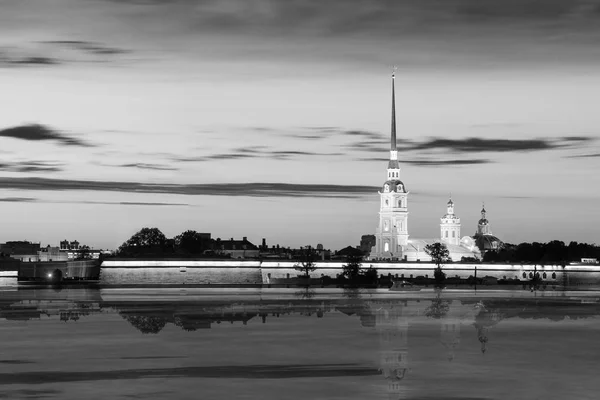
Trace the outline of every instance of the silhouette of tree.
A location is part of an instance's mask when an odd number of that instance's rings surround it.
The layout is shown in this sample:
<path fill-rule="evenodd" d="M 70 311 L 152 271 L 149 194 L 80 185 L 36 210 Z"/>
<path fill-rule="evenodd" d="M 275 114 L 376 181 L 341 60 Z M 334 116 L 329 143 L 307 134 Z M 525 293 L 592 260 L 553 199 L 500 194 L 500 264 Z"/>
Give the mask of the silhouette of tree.
<path fill-rule="evenodd" d="M 137 315 L 125 314 L 121 314 L 121 316 L 137 329 L 144 334 L 150 333 L 155 334 L 159 333 L 166 325 L 166 320 L 161 317 L 149 316 Z"/>
<path fill-rule="evenodd" d="M 163 253 L 167 248 L 168 241 L 164 234 L 157 228 L 143 228 L 135 234 L 128 240 L 121 245 L 117 251 L 117 255 L 122 256 L 155 253 Z"/>
<path fill-rule="evenodd" d="M 352 281 L 356 281 L 360 275 L 362 263 L 362 256 L 356 255 L 349 255 L 347 258 L 347 264 L 343 265 L 343 274 L 348 280 Z"/>
<path fill-rule="evenodd" d="M 446 245 L 443 243 L 435 242 L 437 243 L 429 244 L 424 248 L 426 253 L 431 256 L 432 260 L 438 267 L 434 270 L 434 277 L 436 284 L 441 285 L 445 279 L 446 275 L 442 269 L 442 265 L 450 261 L 449 252 Z"/>
<path fill-rule="evenodd" d="M 177 249 L 190 254 L 199 254 L 208 248 L 205 237 L 193 230 L 187 230 L 174 238 L 174 244 Z"/>
<path fill-rule="evenodd" d="M 304 278 L 310 278 L 310 272 L 316 271 L 316 265 L 315 260 L 317 259 L 317 255 L 315 251 L 310 245 L 305 248 L 301 249 L 300 261 L 294 265 L 294 269 L 303 273 Z"/>

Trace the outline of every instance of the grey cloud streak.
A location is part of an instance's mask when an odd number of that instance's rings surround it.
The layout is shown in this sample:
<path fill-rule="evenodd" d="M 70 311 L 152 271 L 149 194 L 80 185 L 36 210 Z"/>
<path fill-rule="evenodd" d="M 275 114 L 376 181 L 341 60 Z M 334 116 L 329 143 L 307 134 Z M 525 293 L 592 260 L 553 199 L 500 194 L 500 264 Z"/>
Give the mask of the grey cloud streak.
<path fill-rule="evenodd" d="M 19 203 L 23 202 L 26 203 L 30 203 L 73 204 L 86 204 L 109 205 L 145 206 L 189 206 L 189 204 L 185 203 L 157 202 L 128 202 L 124 201 L 120 202 L 98 201 L 94 201 L 62 200 L 49 200 L 27 197 L 6 197 L 4 198 L 0 198 L 0 202 Z"/>
<path fill-rule="evenodd" d="M 596 140 L 594 137 L 576 136 L 566 136 L 558 138 L 514 139 L 488 138 L 472 137 L 458 139 L 436 138 L 430 138 L 419 142 L 407 140 L 398 140 L 399 151 L 413 151 L 442 150 L 460 153 L 503 152 L 522 152 L 539 151 L 577 147 Z M 364 140 L 347 145 L 344 147 L 354 150 L 382 153 L 390 149 L 384 145 L 388 141 L 380 140 Z"/>
<path fill-rule="evenodd" d="M 447 160 L 439 159 L 401 159 L 399 164 L 406 164 L 420 166 L 451 166 L 472 165 L 493 163 L 493 161 L 486 159 L 451 159 Z M 388 158 L 378 157 L 372 158 L 358 158 L 357 161 L 377 161 L 384 162 L 389 160 Z"/>
<path fill-rule="evenodd" d="M 353 198 L 376 193 L 377 187 L 356 185 L 310 184 L 270 183 L 229 183 L 207 184 L 184 184 L 150 183 L 106 181 L 76 180 L 36 178 L 16 178 L 0 177 L 0 187 L 7 189 L 50 191 L 92 191 L 133 193 L 166 194 L 205 196 L 232 196 L 255 197 L 308 197 L 331 198 Z"/>
<path fill-rule="evenodd" d="M 0 137 L 4 137 L 32 141 L 55 141 L 67 146 L 94 147 L 93 145 L 78 139 L 69 136 L 43 125 L 37 124 L 32 124 L 28 125 L 24 125 L 0 130 Z"/>
<path fill-rule="evenodd" d="M 33 172 L 58 172 L 63 171 L 61 167 L 63 164 L 59 163 L 39 161 L 25 161 L 21 162 L 0 162 L 0 170 L 12 172 L 28 173 Z"/>
<path fill-rule="evenodd" d="M 171 160 L 178 162 L 204 162 L 218 160 L 233 160 L 259 158 L 269 158 L 279 160 L 290 159 L 298 157 L 315 156 L 338 156 L 345 155 L 342 153 L 322 153 L 297 150 L 268 150 L 268 146 L 254 146 L 250 147 L 245 147 L 234 149 L 226 153 L 221 153 L 203 156 L 187 157 L 172 157 Z"/>

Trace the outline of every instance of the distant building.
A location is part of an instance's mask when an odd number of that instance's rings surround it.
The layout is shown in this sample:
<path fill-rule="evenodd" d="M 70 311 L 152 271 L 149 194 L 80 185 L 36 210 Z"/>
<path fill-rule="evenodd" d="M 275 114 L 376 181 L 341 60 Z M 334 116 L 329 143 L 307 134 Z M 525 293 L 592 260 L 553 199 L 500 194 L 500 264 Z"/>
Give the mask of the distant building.
<path fill-rule="evenodd" d="M 81 258 L 98 259 L 101 254 L 106 254 L 106 252 L 98 249 L 93 249 L 86 245 L 81 245 L 81 243 L 76 240 L 72 241 L 64 240 L 60 242 L 59 252 L 66 254 L 68 260 L 73 260 Z"/>
<path fill-rule="evenodd" d="M 581 263 L 592 264 L 597 264 L 598 262 L 597 258 L 581 258 Z"/>
<path fill-rule="evenodd" d="M 38 253 L 38 261 L 46 262 L 51 261 L 67 261 L 69 260 L 68 256 L 65 252 L 61 252 L 59 247 L 52 247 L 48 245 L 46 248 L 41 249 Z"/>
<path fill-rule="evenodd" d="M 232 238 L 229 240 L 222 240 L 218 239 L 215 243 L 215 247 L 214 252 L 220 255 L 228 255 L 232 258 L 237 259 L 254 258 L 258 258 L 260 252 L 258 247 L 247 240 L 247 237 L 243 237 L 243 240 L 235 240 Z"/>
<path fill-rule="evenodd" d="M 10 241 L 0 245 L 0 253 L 10 256 L 12 258 L 20 260 L 25 262 L 34 261 L 38 261 L 38 254 L 40 250 L 40 243 L 34 243 L 27 241 Z"/>

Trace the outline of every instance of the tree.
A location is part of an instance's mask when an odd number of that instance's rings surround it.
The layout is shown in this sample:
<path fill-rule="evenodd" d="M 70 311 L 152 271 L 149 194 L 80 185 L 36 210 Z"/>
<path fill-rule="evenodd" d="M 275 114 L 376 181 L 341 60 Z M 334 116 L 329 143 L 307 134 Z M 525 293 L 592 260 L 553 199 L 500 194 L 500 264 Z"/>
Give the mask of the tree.
<path fill-rule="evenodd" d="M 347 279 L 351 281 L 355 281 L 360 276 L 362 263 L 362 256 L 354 255 L 349 255 L 347 258 L 347 264 L 343 265 L 343 274 Z"/>
<path fill-rule="evenodd" d="M 426 253 L 431 256 L 432 260 L 438 267 L 434 270 L 434 278 L 437 285 L 441 284 L 445 280 L 446 276 L 442 269 L 442 265 L 450 261 L 449 252 L 446 245 L 443 243 L 435 242 L 437 243 L 429 244 L 424 248 Z"/>
<path fill-rule="evenodd" d="M 206 250 L 207 245 L 206 241 L 208 240 L 204 236 L 193 230 L 187 230 L 174 238 L 175 242 L 175 247 L 179 250 L 192 254 L 199 254 Z"/>
<path fill-rule="evenodd" d="M 301 248 L 300 262 L 294 265 L 294 269 L 303 273 L 305 279 L 310 277 L 310 272 L 316 271 L 316 265 L 315 261 L 317 258 L 316 252 L 314 250 L 310 245 L 305 248 Z"/>
<path fill-rule="evenodd" d="M 117 251 L 117 255 L 134 255 L 158 252 L 162 253 L 167 242 L 167 239 L 163 233 L 157 228 L 143 228 L 135 234 L 128 240 L 121 245 Z"/>

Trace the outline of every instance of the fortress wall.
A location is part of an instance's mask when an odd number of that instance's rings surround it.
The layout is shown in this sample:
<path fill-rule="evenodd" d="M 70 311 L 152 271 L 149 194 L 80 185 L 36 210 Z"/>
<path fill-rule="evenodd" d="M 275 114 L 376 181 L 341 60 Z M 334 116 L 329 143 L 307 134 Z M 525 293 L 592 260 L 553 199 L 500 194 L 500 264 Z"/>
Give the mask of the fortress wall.
<path fill-rule="evenodd" d="M 457 276 L 464 279 L 475 275 L 475 268 L 477 268 L 477 277 L 482 278 L 486 276 L 492 276 L 498 279 L 507 278 L 518 278 L 523 279 L 523 272 L 529 279 L 529 273 L 533 273 L 534 269 L 541 275 L 545 272 L 547 280 L 563 281 L 563 267 L 559 265 L 542 265 L 480 264 L 447 264 L 442 267 L 449 278 Z M 363 262 L 362 269 L 371 267 L 377 269 L 379 275 L 389 275 L 408 278 L 410 277 L 425 276 L 433 277 L 433 272 L 437 265 L 430 263 L 389 263 Z M 270 273 L 270 279 L 279 278 L 294 277 L 302 273 L 293 269 L 295 262 L 262 262 L 261 271 L 264 283 L 268 283 Z M 322 274 L 333 278 L 342 273 L 343 262 L 316 263 L 318 269 L 311 273 L 311 277 L 319 278 Z M 553 272 L 556 278 L 552 279 Z"/>
<path fill-rule="evenodd" d="M 102 263 L 101 282 L 108 284 L 144 284 L 167 283 L 171 284 L 196 283 L 210 283 L 253 284 L 268 283 L 272 279 L 293 278 L 302 273 L 293 269 L 296 262 L 292 261 L 219 260 L 170 260 L 158 261 L 136 260 L 109 260 Z M 529 279 L 529 274 L 536 271 L 542 275 L 546 272 L 546 280 L 561 282 L 565 279 L 569 284 L 578 284 L 582 282 L 600 282 L 600 266 L 568 265 L 564 267 L 560 265 L 482 264 L 478 263 L 468 264 L 444 264 L 443 269 L 448 277 L 459 277 L 465 279 L 474 275 L 477 267 L 477 278 L 491 276 L 499 279 L 510 278 Z M 412 263 L 408 262 L 396 263 L 368 262 L 362 263 L 362 268 L 376 268 L 379 275 L 389 275 L 401 277 L 433 276 L 435 264 L 429 263 Z M 311 273 L 311 277 L 318 278 L 324 275 L 334 278 L 341 273 L 344 262 L 316 262 L 317 270 Z M 555 278 L 551 278 L 554 272 Z"/>
<path fill-rule="evenodd" d="M 155 266 L 153 267 L 118 267 L 102 268 L 100 278 L 100 283 L 105 284 L 262 284 L 262 278 L 260 272 L 260 268 L 257 266 L 241 268 L 234 266 L 206 267 L 183 267 Z"/>

